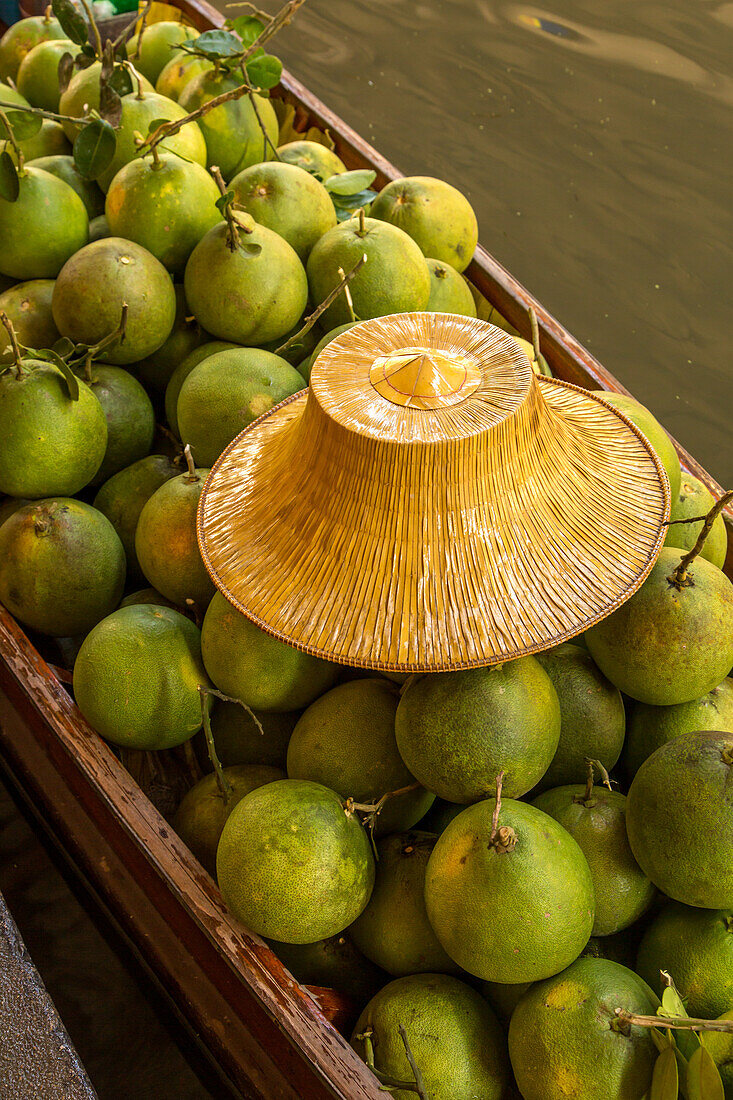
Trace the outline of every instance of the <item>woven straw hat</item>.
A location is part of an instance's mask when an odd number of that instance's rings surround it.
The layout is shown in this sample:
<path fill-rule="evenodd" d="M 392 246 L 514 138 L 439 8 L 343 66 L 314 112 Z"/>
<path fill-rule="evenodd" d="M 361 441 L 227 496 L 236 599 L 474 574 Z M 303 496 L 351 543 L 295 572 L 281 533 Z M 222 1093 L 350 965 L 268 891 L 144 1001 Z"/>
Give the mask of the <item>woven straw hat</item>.
<path fill-rule="evenodd" d="M 491 664 L 541 650 L 576 635 L 614 610 L 640 586 L 663 545 L 670 489 L 662 465 L 644 437 L 626 418 L 597 398 L 569 384 L 534 375 L 523 349 L 504 331 L 479 320 L 443 314 L 411 313 L 364 321 L 332 341 L 318 356 L 308 389 L 284 401 L 247 428 L 219 457 L 202 492 L 198 517 L 199 544 L 207 568 L 224 597 L 264 630 L 310 654 L 356 666 L 404 671 L 438 671 Z"/>

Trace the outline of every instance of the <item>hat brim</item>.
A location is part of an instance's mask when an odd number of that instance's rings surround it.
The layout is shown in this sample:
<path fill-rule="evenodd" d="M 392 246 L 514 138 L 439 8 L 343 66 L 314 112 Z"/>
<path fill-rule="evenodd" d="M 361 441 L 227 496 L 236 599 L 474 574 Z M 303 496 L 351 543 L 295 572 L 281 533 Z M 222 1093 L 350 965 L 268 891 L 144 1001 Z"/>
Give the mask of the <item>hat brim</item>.
<path fill-rule="evenodd" d="M 489 665 L 538 652 L 576 636 L 618 608 L 644 582 L 664 542 L 670 503 L 669 483 L 660 460 L 640 431 L 621 412 L 586 391 L 557 379 L 540 378 L 541 395 L 554 415 L 556 430 L 528 469 L 490 470 L 491 493 L 483 500 L 473 485 L 458 511 L 445 496 L 439 472 L 426 469 L 417 477 L 423 491 L 419 500 L 400 500 L 392 479 L 375 469 L 371 492 L 357 499 L 348 489 L 349 470 L 318 470 L 318 448 L 299 454 L 298 445 L 308 391 L 301 391 L 256 420 L 231 443 L 215 463 L 200 498 L 197 525 L 200 551 L 217 588 L 237 609 L 267 633 L 311 655 L 352 666 L 402 672 L 435 672 Z"/>

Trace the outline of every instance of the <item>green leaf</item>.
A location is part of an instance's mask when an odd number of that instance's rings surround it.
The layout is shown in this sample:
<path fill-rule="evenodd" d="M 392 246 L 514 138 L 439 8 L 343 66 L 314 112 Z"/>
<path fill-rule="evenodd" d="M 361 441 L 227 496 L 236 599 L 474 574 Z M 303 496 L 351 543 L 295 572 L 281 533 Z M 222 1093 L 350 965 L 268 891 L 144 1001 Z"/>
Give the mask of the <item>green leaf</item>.
<path fill-rule="evenodd" d="M 239 56 L 242 52 L 242 43 L 237 36 L 226 30 L 212 30 L 205 32 L 188 44 L 194 51 L 215 60 Z"/>
<path fill-rule="evenodd" d="M 247 77 L 251 85 L 256 88 L 268 90 L 276 86 L 280 82 L 282 71 L 282 62 L 274 56 L 265 54 L 260 56 L 253 56 L 246 64 Z"/>
<path fill-rule="evenodd" d="M 0 197 L 6 201 L 11 202 L 15 202 L 19 195 L 20 188 L 18 174 L 14 163 L 10 155 L 7 151 L 3 151 L 0 155 Z"/>
<path fill-rule="evenodd" d="M 43 349 L 38 351 L 33 351 L 33 358 L 40 359 L 52 363 L 60 372 L 64 377 L 70 399 L 74 401 L 78 400 L 79 396 L 79 381 L 69 365 L 53 349 Z"/>
<path fill-rule="evenodd" d="M 265 27 L 260 20 L 252 16 L 241 16 L 227 21 L 227 25 L 240 38 L 244 48 L 249 48 L 256 40 Z"/>
<path fill-rule="evenodd" d="M 82 46 L 88 42 L 89 29 L 85 19 L 70 0 L 52 0 L 52 7 L 53 13 L 68 37 L 78 46 Z"/>
<path fill-rule="evenodd" d="M 76 345 L 67 337 L 61 337 L 53 346 L 52 350 L 57 355 L 64 359 L 66 359 L 74 353 L 76 349 Z"/>
<path fill-rule="evenodd" d="M 111 125 L 103 119 L 95 119 L 86 125 L 79 133 L 74 143 L 73 154 L 77 168 L 81 175 L 89 179 L 96 179 L 108 168 L 114 157 L 116 149 L 116 135 Z"/>
<path fill-rule="evenodd" d="M 148 129 L 148 135 L 152 134 L 158 128 L 171 122 L 171 118 L 158 118 L 150 122 Z"/>
<path fill-rule="evenodd" d="M 706 1048 L 703 1044 L 690 1059 L 688 1064 L 687 1085 L 689 1095 L 697 1100 L 725 1100 L 725 1093 L 719 1070 L 715 1062 Z"/>
<path fill-rule="evenodd" d="M 134 90 L 132 76 L 130 72 L 126 67 L 120 66 L 116 66 L 113 70 L 108 81 L 108 86 L 121 97 L 130 93 Z"/>
<path fill-rule="evenodd" d="M 330 193 L 342 196 L 352 196 L 370 187 L 376 177 L 376 171 L 363 169 L 333 175 L 323 184 Z"/>
<path fill-rule="evenodd" d="M 662 995 L 662 999 L 661 1008 L 657 1010 L 657 1015 L 663 1016 L 687 1018 L 688 1015 L 684 1003 L 673 985 L 664 988 Z"/>
<path fill-rule="evenodd" d="M 231 212 L 231 215 L 236 224 L 246 232 L 251 233 L 257 224 L 254 218 L 248 212 L 233 208 Z"/>
<path fill-rule="evenodd" d="M 33 137 L 39 132 L 42 126 L 42 120 L 41 116 L 29 113 L 21 110 L 6 112 L 8 121 L 12 129 L 13 135 L 16 141 L 21 142 Z M 2 129 L 6 130 L 3 124 Z"/>
<path fill-rule="evenodd" d="M 679 1079 L 677 1063 L 674 1049 L 670 1046 L 660 1053 L 656 1061 L 654 1068 L 651 1087 L 649 1094 L 649 1100 L 678 1100 L 679 1090 Z"/>
<path fill-rule="evenodd" d="M 222 216 L 226 216 L 227 209 L 234 200 L 234 192 L 230 190 L 218 198 L 215 203 L 217 209 L 221 212 Z"/>

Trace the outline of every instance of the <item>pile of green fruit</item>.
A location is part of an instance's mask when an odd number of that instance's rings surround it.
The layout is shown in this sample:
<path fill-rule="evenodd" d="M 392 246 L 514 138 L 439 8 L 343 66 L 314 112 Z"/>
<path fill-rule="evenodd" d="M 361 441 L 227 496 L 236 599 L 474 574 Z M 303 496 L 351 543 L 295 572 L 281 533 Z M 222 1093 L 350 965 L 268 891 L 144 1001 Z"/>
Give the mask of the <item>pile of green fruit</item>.
<path fill-rule="evenodd" d="M 477 221 L 467 200 L 449 184 L 425 176 L 397 180 L 375 193 L 373 172 L 348 172 L 326 139 L 279 142 L 278 116 L 269 95 L 281 68 L 258 44 L 269 28 L 253 15 L 201 36 L 178 23 L 159 23 L 105 46 L 67 0 L 56 0 L 53 18 L 22 20 L 0 40 L 0 498 L 0 602 L 43 643 L 76 653 L 72 686 L 83 717 L 117 750 L 166 751 L 193 740 L 199 769 L 174 816 L 175 828 L 219 884 L 230 911 L 267 941 L 299 980 L 343 991 L 354 1005 L 353 1044 L 394 1096 L 445 1100 L 644 1100 L 733 1100 L 733 586 L 722 571 L 728 543 L 722 517 L 712 518 L 700 553 L 701 519 L 716 503 L 700 481 L 682 472 L 673 445 L 650 413 L 631 399 L 605 393 L 647 436 L 667 471 L 674 500 L 667 544 L 643 586 L 617 611 L 571 644 L 489 668 L 422 676 L 357 673 L 294 650 L 258 629 L 215 591 L 198 551 L 194 517 L 207 473 L 224 449 L 249 423 L 307 385 L 313 360 L 330 340 L 359 320 L 417 309 L 476 316 L 477 302 L 463 274 L 477 245 Z M 536 341 L 525 348 L 537 373 L 549 373 Z M 720 1022 L 691 1031 L 684 1017 Z"/>

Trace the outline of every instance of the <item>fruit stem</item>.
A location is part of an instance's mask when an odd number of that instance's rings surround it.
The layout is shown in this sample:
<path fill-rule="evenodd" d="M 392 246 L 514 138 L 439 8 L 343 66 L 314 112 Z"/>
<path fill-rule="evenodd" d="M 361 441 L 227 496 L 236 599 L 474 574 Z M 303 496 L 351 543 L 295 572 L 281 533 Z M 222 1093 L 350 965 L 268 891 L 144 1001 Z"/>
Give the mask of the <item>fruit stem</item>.
<path fill-rule="evenodd" d="M 209 693 L 209 689 L 200 684 L 198 690 L 200 695 L 202 719 L 202 724 L 207 744 L 208 754 L 214 770 L 216 781 L 225 804 L 228 805 L 232 792 L 232 788 L 226 778 L 216 750 L 210 719 L 209 711 L 206 701 L 206 697 Z"/>
<path fill-rule="evenodd" d="M 84 355 L 85 369 L 90 368 L 92 360 L 108 347 L 119 342 L 120 344 L 124 342 L 126 333 L 126 327 L 129 308 L 127 302 L 122 302 L 120 321 L 116 329 L 101 340 L 98 344 L 85 348 Z"/>
<path fill-rule="evenodd" d="M 144 100 L 145 96 L 142 82 L 143 78 L 131 61 L 127 60 L 123 64 L 130 72 L 137 85 L 137 91 L 135 96 L 136 100 L 140 101 Z"/>
<path fill-rule="evenodd" d="M 399 1090 L 418 1092 L 417 1080 L 413 1082 L 404 1082 L 378 1070 L 374 1060 L 374 1049 L 372 1040 L 373 1032 L 372 1028 L 367 1028 L 364 1032 L 354 1037 L 356 1041 L 364 1042 L 364 1062 L 386 1091 Z M 427 1094 L 423 1091 L 420 1095 L 423 1100 L 427 1100 Z"/>
<path fill-rule="evenodd" d="M 189 484 L 193 483 L 199 480 L 192 454 L 190 444 L 186 444 L 183 451 L 187 465 L 187 473 L 184 477 L 185 482 Z"/>
<path fill-rule="evenodd" d="M 701 551 L 715 521 L 727 504 L 733 501 L 733 490 L 728 490 L 713 506 L 707 514 L 695 544 L 681 559 L 675 571 L 667 578 L 670 584 L 681 591 L 683 587 L 691 586 L 693 582 L 688 575 L 688 568 Z"/>
<path fill-rule="evenodd" d="M 45 8 L 44 15 L 44 21 L 46 24 L 50 23 L 51 19 L 52 12 L 53 10 L 51 5 L 49 5 Z"/>
<path fill-rule="evenodd" d="M 353 301 L 350 289 L 348 285 L 344 285 L 344 294 L 349 314 L 350 322 L 355 323 L 356 321 L 356 315 L 354 310 Z M 339 278 L 343 280 L 345 277 L 345 272 L 343 268 L 339 266 L 338 271 Z"/>
<path fill-rule="evenodd" d="M 248 713 L 261 736 L 265 737 L 265 732 L 263 727 L 253 710 L 245 703 L 241 699 L 227 695 L 217 689 L 211 688 L 206 689 L 208 694 L 222 701 L 239 705 Z"/>
<path fill-rule="evenodd" d="M 515 832 L 509 827 L 499 827 L 499 817 L 501 809 L 501 795 L 505 774 L 504 770 L 496 777 L 496 788 L 495 805 L 492 817 L 492 827 L 488 846 L 499 854 L 503 854 L 511 851 L 516 847 L 517 839 Z"/>
<path fill-rule="evenodd" d="M 586 804 L 591 801 L 594 785 L 594 766 L 597 768 L 601 776 L 603 785 L 607 787 L 610 792 L 612 789 L 611 781 L 606 769 L 600 760 L 585 757 L 585 761 L 587 768 L 587 776 L 585 792 L 582 796 L 578 796 L 574 798 L 574 802 L 578 804 Z"/>
<path fill-rule="evenodd" d="M 539 327 L 536 312 L 534 308 L 530 306 L 529 313 L 531 332 L 531 340 L 534 351 L 535 359 L 539 363 L 541 354 L 540 349 L 540 344 Z"/>
<path fill-rule="evenodd" d="M 415 1078 L 415 1091 L 421 1100 L 428 1100 L 427 1093 L 422 1075 L 417 1065 L 408 1040 L 406 1030 L 401 1023 L 398 1027 L 399 1034 L 405 1048 L 405 1053 Z"/>
<path fill-rule="evenodd" d="M 152 159 L 152 169 L 155 171 L 160 170 L 163 166 L 159 154 L 157 146 L 153 146 L 151 149 Z"/>
<path fill-rule="evenodd" d="M 18 174 L 22 175 L 24 166 L 24 157 L 21 149 L 14 136 L 13 131 L 4 110 L 0 109 L 0 120 L 3 124 L 8 135 L 4 142 L 9 141 L 15 152 L 18 160 Z M 17 107 L 10 107 L 12 105 L 0 104 L 0 107 L 5 106 L 14 109 L 22 109 Z"/>
<path fill-rule="evenodd" d="M 227 223 L 227 246 L 231 252 L 235 252 L 238 248 L 240 244 L 239 228 L 233 215 L 231 197 L 231 193 L 228 192 L 220 170 L 218 166 L 212 165 L 209 169 L 210 173 L 213 177 L 219 189 L 222 198 L 228 200 L 223 203 L 222 213 Z"/>
<path fill-rule="evenodd" d="M 721 1032 L 733 1034 L 733 1020 L 712 1020 L 696 1018 L 667 1016 L 648 1016 L 635 1014 L 621 1008 L 616 1008 L 614 1012 L 615 1020 L 622 1027 L 638 1026 L 648 1028 L 687 1030 L 698 1032 Z"/>
<path fill-rule="evenodd" d="M 249 91 L 248 94 L 256 119 L 264 137 L 264 141 L 263 160 L 267 160 L 268 145 L 273 153 L 274 160 L 281 161 L 276 147 L 273 143 L 268 133 L 257 106 L 256 99 L 254 91 Z"/>
<path fill-rule="evenodd" d="M 365 237 L 367 233 L 365 222 L 365 215 L 364 208 L 360 207 L 358 214 L 359 227 L 356 231 L 356 234 L 361 238 Z"/>
<path fill-rule="evenodd" d="M 94 46 L 97 60 L 102 61 L 103 49 L 100 33 L 98 26 L 91 6 L 87 0 L 80 0 L 89 23 L 91 27 L 94 39 Z"/>
<path fill-rule="evenodd" d="M 200 781 L 203 776 L 203 772 L 196 757 L 196 754 L 193 747 L 191 738 L 183 744 L 183 753 L 186 764 L 194 784 Z"/>
<path fill-rule="evenodd" d="M 23 373 L 22 364 L 22 356 L 15 331 L 9 317 L 5 311 L 0 311 L 0 321 L 6 330 L 10 339 L 13 356 L 13 365 L 16 371 L 16 378 L 20 379 Z"/>
<path fill-rule="evenodd" d="M 132 34 L 138 22 L 141 22 L 141 34 L 144 28 L 146 20 L 152 5 L 152 0 L 148 0 L 141 11 L 136 11 L 133 17 L 120 33 L 113 43 L 113 53 L 116 53 L 120 46 L 122 46 Z"/>
<path fill-rule="evenodd" d="M 416 782 L 395 790 L 386 793 L 379 798 L 377 802 L 368 804 L 355 802 L 352 798 L 346 798 L 345 810 L 350 814 L 356 811 L 368 814 L 365 824 L 370 823 L 372 818 L 376 818 L 383 808 L 384 804 L 390 799 L 417 790 L 421 789 L 421 783 Z"/>
<path fill-rule="evenodd" d="M 307 317 L 302 328 L 275 351 L 275 355 L 282 355 L 293 345 L 298 343 L 314 325 L 319 318 L 329 307 L 360 269 L 367 261 L 367 257 L 364 253 L 351 270 L 343 276 L 338 284 L 319 305 L 312 314 Z"/>

